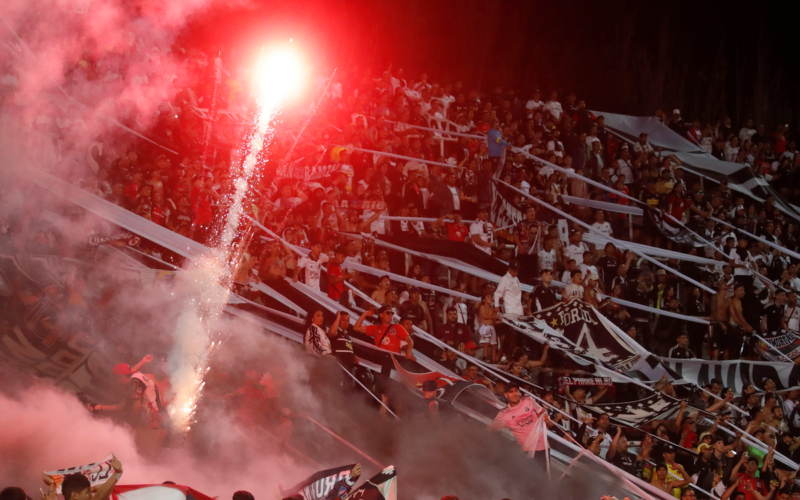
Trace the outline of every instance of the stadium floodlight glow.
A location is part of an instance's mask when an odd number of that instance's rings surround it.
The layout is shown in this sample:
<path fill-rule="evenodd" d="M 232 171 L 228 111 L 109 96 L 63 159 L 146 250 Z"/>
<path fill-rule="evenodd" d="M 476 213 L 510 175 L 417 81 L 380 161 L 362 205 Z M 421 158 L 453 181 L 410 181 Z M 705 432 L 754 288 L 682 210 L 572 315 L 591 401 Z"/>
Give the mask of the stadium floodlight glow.
<path fill-rule="evenodd" d="M 304 66 L 302 58 L 298 52 L 288 47 L 279 47 L 271 50 L 262 56 L 259 62 L 255 82 L 258 95 L 264 104 L 279 102 L 298 93 L 302 85 L 304 77 Z"/>

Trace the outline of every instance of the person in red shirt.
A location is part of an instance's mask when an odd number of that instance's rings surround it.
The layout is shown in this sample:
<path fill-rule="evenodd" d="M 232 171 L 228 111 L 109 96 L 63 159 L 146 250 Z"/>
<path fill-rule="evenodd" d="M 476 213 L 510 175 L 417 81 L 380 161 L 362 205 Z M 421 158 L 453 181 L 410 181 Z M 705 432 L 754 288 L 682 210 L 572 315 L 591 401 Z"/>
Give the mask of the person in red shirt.
<path fill-rule="evenodd" d="M 132 179 L 130 183 L 125 187 L 124 193 L 129 199 L 132 206 L 135 206 L 137 197 L 139 193 L 139 188 L 142 184 L 142 180 L 143 176 L 142 172 L 137 170 L 132 175 Z"/>
<path fill-rule="evenodd" d="M 673 187 L 673 189 L 666 199 L 666 211 L 675 219 L 680 222 L 682 219 L 683 213 L 687 205 L 687 200 L 684 196 L 683 189 L 683 185 L 676 183 Z M 667 218 L 665 222 L 671 225 L 678 225 L 673 221 Z"/>
<path fill-rule="evenodd" d="M 341 265 L 348 255 L 347 248 L 343 246 L 339 246 L 335 251 L 335 256 L 331 264 L 328 265 L 327 271 L 328 293 L 329 298 L 339 301 L 344 293 L 344 282 L 355 275 L 354 270 L 346 274 L 342 270 Z"/>
<path fill-rule="evenodd" d="M 738 480 L 739 486 L 737 490 L 745 494 L 745 500 L 761 500 L 752 492 L 755 492 L 762 497 L 766 496 L 768 491 L 767 484 L 763 479 L 756 477 L 758 466 L 758 460 L 754 457 L 750 457 L 748 453 L 743 453 L 741 458 L 731 471 L 730 479 L 731 483 Z M 742 464 L 745 464 L 745 472 L 739 472 Z M 774 454 L 774 450 L 769 452 L 768 456 Z"/>
<path fill-rule="evenodd" d="M 447 237 L 450 241 L 464 242 L 466 237 L 469 235 L 469 227 L 464 224 L 462 220 L 461 211 L 457 210 L 450 214 L 445 214 L 431 224 L 432 227 L 437 230 L 446 229 Z M 454 222 L 446 222 L 446 220 L 451 220 Z"/>
<path fill-rule="evenodd" d="M 393 312 L 391 306 L 382 306 L 377 313 L 381 324 L 365 326 L 362 324 L 365 318 L 375 316 L 375 311 L 370 309 L 364 312 L 359 318 L 353 327 L 354 331 L 370 336 L 374 338 L 375 345 L 382 348 L 395 353 L 400 353 L 401 345 L 401 340 L 406 342 L 404 349 L 405 358 L 411 360 L 416 360 L 413 354 L 413 342 L 412 338 L 409 334 L 401 325 L 393 323 Z"/>

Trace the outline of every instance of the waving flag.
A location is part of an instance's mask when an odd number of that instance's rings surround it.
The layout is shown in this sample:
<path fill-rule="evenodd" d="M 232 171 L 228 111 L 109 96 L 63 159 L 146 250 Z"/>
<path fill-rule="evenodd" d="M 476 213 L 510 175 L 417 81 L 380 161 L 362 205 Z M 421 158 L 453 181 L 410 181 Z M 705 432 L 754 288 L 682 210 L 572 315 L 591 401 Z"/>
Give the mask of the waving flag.
<path fill-rule="evenodd" d="M 354 480 L 350 476 L 352 469 L 357 464 L 351 464 L 317 472 L 302 481 L 293 487 L 287 490 L 281 489 L 281 497 L 287 497 L 295 495 L 300 495 L 306 500 L 321 500 L 346 498 L 354 484 Z"/>

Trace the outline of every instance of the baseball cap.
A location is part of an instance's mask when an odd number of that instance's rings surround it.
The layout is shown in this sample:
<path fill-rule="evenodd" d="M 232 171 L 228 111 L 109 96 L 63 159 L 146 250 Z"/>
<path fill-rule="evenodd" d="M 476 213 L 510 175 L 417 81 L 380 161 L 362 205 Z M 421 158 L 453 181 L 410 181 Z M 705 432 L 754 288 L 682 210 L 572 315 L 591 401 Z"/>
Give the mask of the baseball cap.
<path fill-rule="evenodd" d="M 472 341 L 470 341 L 465 344 L 465 349 L 477 349 L 477 345 Z"/>
<path fill-rule="evenodd" d="M 125 363 L 122 363 L 118 364 L 113 368 L 112 373 L 117 376 L 128 375 L 129 375 L 134 372 L 132 372 L 129 365 Z"/>
<path fill-rule="evenodd" d="M 388 311 L 392 311 L 392 309 L 390 306 L 386 305 L 380 307 L 377 312 L 377 315 L 380 315 Z"/>
<path fill-rule="evenodd" d="M 677 114 L 680 115 L 680 110 L 677 108 L 676 107 L 673 111 L 673 114 Z"/>
<path fill-rule="evenodd" d="M 518 270 L 520 269 L 520 265 L 518 261 L 516 260 L 511 260 L 509 263 L 509 270 Z"/>
<path fill-rule="evenodd" d="M 597 281 L 599 280 L 599 276 L 597 273 L 593 272 L 589 274 L 589 280 L 593 280 Z"/>
<path fill-rule="evenodd" d="M 666 444 L 662 449 L 662 453 L 673 453 L 673 455 L 676 451 L 676 448 L 671 444 Z"/>
<path fill-rule="evenodd" d="M 656 274 L 657 276 L 666 275 L 666 271 L 664 269 L 660 269 L 656 271 Z"/>

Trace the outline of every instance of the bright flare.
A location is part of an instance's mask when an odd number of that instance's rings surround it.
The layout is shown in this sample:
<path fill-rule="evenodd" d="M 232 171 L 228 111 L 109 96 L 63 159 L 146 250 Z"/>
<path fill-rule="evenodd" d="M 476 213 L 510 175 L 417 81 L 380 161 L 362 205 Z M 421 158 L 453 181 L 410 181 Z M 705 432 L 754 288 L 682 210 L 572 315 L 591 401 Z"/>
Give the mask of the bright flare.
<path fill-rule="evenodd" d="M 176 362 L 170 377 L 176 397 L 168 409 L 174 428 L 189 431 L 204 384 L 203 376 L 209 369 L 208 365 L 215 346 L 212 338 L 216 330 L 216 324 L 225 306 L 244 248 L 234 248 L 234 242 L 239 230 L 241 216 L 244 212 L 243 202 L 260 153 L 271 140 L 274 129 L 272 122 L 285 99 L 297 93 L 301 86 L 304 71 L 300 56 L 294 51 L 284 49 L 272 52 L 261 62 L 255 83 L 258 93 L 258 111 L 253 130 L 245 141 L 247 154 L 242 164 L 241 175 L 234 183 L 235 190 L 230 200 L 231 205 L 217 246 L 192 263 L 189 268 L 179 275 L 179 279 L 190 291 L 190 298 L 180 316 L 174 336 L 176 344 L 172 351 Z"/>
<path fill-rule="evenodd" d="M 274 49 L 260 61 L 255 83 L 262 108 L 277 104 L 287 98 L 297 94 L 302 86 L 305 70 L 301 57 L 297 52 L 289 48 Z"/>

